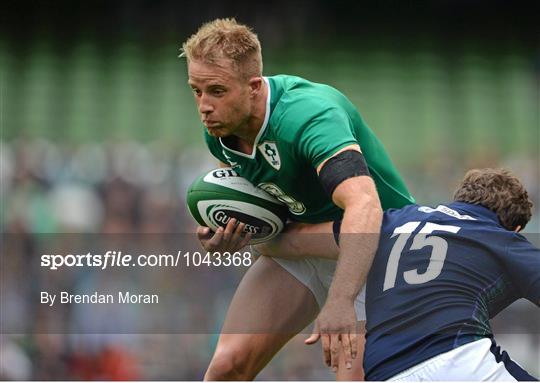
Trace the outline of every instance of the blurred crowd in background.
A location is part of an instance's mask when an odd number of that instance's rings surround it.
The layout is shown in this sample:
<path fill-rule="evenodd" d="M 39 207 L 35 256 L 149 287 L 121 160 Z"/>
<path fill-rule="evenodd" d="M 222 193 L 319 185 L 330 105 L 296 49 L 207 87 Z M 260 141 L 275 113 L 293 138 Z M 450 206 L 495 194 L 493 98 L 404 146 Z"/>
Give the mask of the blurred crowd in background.
<path fill-rule="evenodd" d="M 177 233 L 189 233 L 194 237 L 195 222 L 189 217 L 184 204 L 186 188 L 195 177 L 214 166 L 214 162 L 203 152 L 168 155 L 161 150 L 132 142 L 111 144 L 111 151 L 96 145 L 84 145 L 79 148 L 67 148 L 46 140 L 30 140 L 12 144 L 2 143 L 2 194 L 5 202 L 2 211 L 3 242 L 2 267 L 2 328 L 7 332 L 0 339 L 2 360 L 0 378 L 9 380 L 34 379 L 44 380 L 71 379 L 123 380 L 140 379 L 201 379 L 212 352 L 227 305 L 245 269 L 233 268 L 216 272 L 185 271 L 170 269 L 119 271 L 118 278 L 124 280 L 124 289 L 158 291 L 164 283 L 169 294 L 175 294 L 179 320 L 192 325 L 198 334 L 187 334 L 188 328 L 170 328 L 175 334 L 134 334 L 91 334 L 98 329 L 107 332 L 129 328 L 131 323 L 142 321 L 145 314 L 153 321 L 161 317 L 159 313 L 140 313 L 140 308 L 115 308 L 109 313 L 94 309 L 88 305 L 64 305 L 61 310 L 51 310 L 38 304 L 39 291 L 49 288 L 72 291 L 115 291 L 113 277 L 88 268 L 75 274 L 62 270 L 49 280 L 39 267 L 40 241 L 46 241 L 42 233 L 58 233 L 59 242 L 72 239 L 67 233 L 94 233 L 102 236 L 129 233 L 150 234 Z M 280 357 L 266 375 L 272 379 L 305 379 L 330 378 L 331 374 L 322 366 L 318 349 L 304 347 L 300 336 L 288 349 L 287 358 Z M 14 335 L 14 329 L 26 329 L 26 334 Z M 178 242 L 177 249 L 188 249 Z M 76 329 L 91 333 L 76 334 Z M 62 253 L 62 246 L 57 246 L 57 252 Z M 126 282 L 126 272 L 132 274 Z M 205 328 L 200 321 L 208 321 Z"/>
<path fill-rule="evenodd" d="M 1 278 L 2 318 L 28 330 L 21 334 L 0 330 L 0 379 L 200 380 L 212 353 L 225 310 L 243 271 L 238 269 L 221 273 L 177 274 L 172 270 L 133 275 L 130 285 L 148 287 L 159 284 L 178 297 L 179 321 L 205 324 L 215 330 L 196 333 L 149 334 L 78 334 L 69 327 L 75 323 L 100 323 L 105 330 L 113 320 L 137 321 L 143 313 L 129 310 L 102 318 L 86 306 L 72 305 L 55 312 L 37 309 L 41 277 L 34 253 L 41 233 L 92 233 L 97 235 L 132 234 L 194 233 L 195 225 L 185 207 L 185 193 L 193 179 L 216 164 L 204 147 L 202 130 L 187 82 L 185 63 L 176 57 L 181 43 L 203 22 L 218 16 L 235 16 L 253 26 L 262 40 L 266 74 L 290 73 L 338 87 L 354 102 L 387 149 L 419 203 L 432 204 L 450 200 L 457 181 L 471 167 L 506 166 L 523 180 L 535 205 L 533 219 L 525 230 L 538 238 L 540 205 L 539 55 L 533 34 L 539 26 L 524 8 L 514 15 L 506 2 L 426 2 L 420 10 L 387 2 L 375 2 L 279 1 L 268 9 L 247 1 L 225 2 L 211 1 L 203 11 L 198 2 L 149 2 L 138 0 L 75 5 L 67 1 L 3 2 L 2 14 L 9 16 L 0 27 L 0 226 L 2 230 Z M 520 300 L 494 324 L 501 346 L 534 375 L 540 375 L 540 335 L 537 308 Z M 334 377 L 323 365 L 319 347 L 305 347 L 299 334 L 259 377 L 265 380 L 326 380 Z M 58 273 L 54 284 L 90 290 L 109 284 L 92 271 L 75 274 Z M 10 235 L 19 241 L 8 246 Z M 14 324 L 1 323 L 4 330 Z"/>

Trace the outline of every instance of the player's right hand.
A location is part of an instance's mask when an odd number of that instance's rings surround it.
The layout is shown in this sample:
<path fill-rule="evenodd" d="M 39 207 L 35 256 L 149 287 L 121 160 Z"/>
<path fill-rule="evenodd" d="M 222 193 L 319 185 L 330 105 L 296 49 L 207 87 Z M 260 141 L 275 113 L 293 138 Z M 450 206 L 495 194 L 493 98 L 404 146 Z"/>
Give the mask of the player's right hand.
<path fill-rule="evenodd" d="M 227 224 L 225 228 L 219 227 L 214 233 L 210 228 L 201 226 L 197 227 L 197 235 L 202 246 L 206 251 L 213 252 L 228 252 L 232 253 L 241 249 L 247 245 L 251 239 L 251 233 L 244 234 L 244 230 L 245 224 L 237 221 L 236 219 L 232 218 Z"/>
<path fill-rule="evenodd" d="M 357 321 L 354 306 L 354 301 L 328 298 L 326 302 L 316 319 L 313 331 L 310 337 L 304 341 L 307 345 L 315 344 L 320 338 L 322 342 L 323 356 L 324 363 L 336 373 L 339 365 L 339 348 L 342 347 L 344 352 L 345 366 L 349 371 L 352 367 L 352 359 L 356 358 L 358 347 Z"/>

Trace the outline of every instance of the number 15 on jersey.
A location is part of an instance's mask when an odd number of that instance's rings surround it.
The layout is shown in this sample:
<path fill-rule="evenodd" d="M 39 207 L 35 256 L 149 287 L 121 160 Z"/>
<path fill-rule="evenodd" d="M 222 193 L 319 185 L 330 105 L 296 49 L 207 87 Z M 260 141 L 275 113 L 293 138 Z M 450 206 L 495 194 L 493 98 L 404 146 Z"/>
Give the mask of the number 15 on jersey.
<path fill-rule="evenodd" d="M 431 246 L 432 248 L 428 266 L 425 272 L 419 274 L 418 269 L 413 269 L 403 272 L 404 281 L 409 284 L 422 284 L 437 278 L 441 273 L 447 253 L 448 247 L 448 243 L 444 238 L 434 235 L 428 235 L 436 231 L 440 231 L 453 233 L 457 233 L 461 228 L 457 226 L 447 225 L 441 225 L 430 222 L 426 222 L 419 232 L 414 236 L 410 250 L 419 250 L 427 246 Z M 395 286 L 399 263 L 402 254 L 408 240 L 422 222 L 414 221 L 405 224 L 394 229 L 391 238 L 398 237 L 392 249 L 388 260 L 383 287 L 383 292 Z"/>

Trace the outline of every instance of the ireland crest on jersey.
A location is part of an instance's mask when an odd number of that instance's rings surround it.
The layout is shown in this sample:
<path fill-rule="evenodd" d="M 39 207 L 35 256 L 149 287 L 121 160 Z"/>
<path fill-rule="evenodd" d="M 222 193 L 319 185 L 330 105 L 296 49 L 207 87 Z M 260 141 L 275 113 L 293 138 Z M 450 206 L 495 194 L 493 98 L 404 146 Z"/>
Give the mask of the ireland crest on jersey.
<path fill-rule="evenodd" d="M 258 145 L 258 148 L 264 157 L 267 161 L 274 169 L 279 170 L 281 166 L 281 162 L 279 153 L 276 144 L 273 142 L 266 141 Z"/>

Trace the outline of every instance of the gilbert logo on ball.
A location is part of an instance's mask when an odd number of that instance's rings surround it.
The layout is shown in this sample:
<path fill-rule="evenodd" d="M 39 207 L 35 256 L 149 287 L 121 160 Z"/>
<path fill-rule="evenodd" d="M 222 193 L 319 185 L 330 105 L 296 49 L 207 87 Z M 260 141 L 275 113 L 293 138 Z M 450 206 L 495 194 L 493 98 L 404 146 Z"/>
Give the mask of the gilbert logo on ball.
<path fill-rule="evenodd" d="M 286 220 L 288 211 L 288 207 L 266 192 L 257 188 L 231 168 L 219 168 L 211 171 L 195 180 L 189 189 L 187 195 L 187 206 L 192 216 L 200 225 L 210 227 L 214 232 L 219 226 L 225 227 L 231 218 L 235 218 L 245 224 L 244 231 L 252 234 L 251 244 L 261 243 L 270 239 L 282 231 Z"/>

